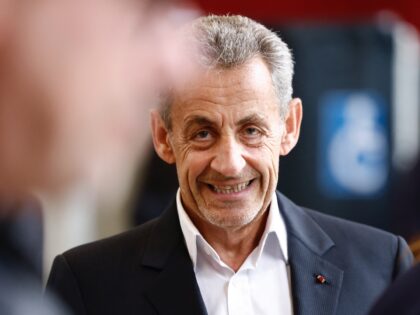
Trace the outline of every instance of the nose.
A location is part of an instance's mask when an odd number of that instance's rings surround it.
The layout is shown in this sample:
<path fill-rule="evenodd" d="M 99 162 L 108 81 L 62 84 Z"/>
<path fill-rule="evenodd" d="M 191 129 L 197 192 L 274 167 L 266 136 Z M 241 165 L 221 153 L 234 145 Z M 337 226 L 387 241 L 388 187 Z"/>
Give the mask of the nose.
<path fill-rule="evenodd" d="M 230 177 L 236 176 L 241 173 L 245 166 L 246 166 L 246 162 L 243 156 L 243 152 L 240 144 L 232 137 L 231 139 L 230 137 L 226 139 L 222 139 L 216 149 L 215 156 L 212 161 L 210 165 L 212 169 L 225 176 Z"/>

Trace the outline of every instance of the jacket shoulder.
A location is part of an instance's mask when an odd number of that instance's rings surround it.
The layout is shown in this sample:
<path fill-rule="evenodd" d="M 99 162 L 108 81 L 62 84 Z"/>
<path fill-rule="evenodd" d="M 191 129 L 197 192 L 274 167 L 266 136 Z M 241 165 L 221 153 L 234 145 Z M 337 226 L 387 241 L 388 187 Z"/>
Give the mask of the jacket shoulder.
<path fill-rule="evenodd" d="M 351 233 L 355 237 L 373 237 L 375 241 L 378 239 L 382 239 L 385 241 L 396 241 L 397 236 L 389 232 L 364 224 L 337 217 L 314 210 L 309 208 L 301 207 L 302 210 L 308 215 L 318 224 L 325 230 L 328 231 L 334 235 L 337 233 L 342 234 Z"/>
<path fill-rule="evenodd" d="M 413 256 L 406 242 L 402 237 L 374 227 L 325 214 L 306 208 L 300 208 L 309 216 L 329 235 L 335 244 L 335 252 L 344 257 L 358 261 L 370 261 L 377 269 L 380 263 L 385 266 L 387 261 L 390 265 L 389 270 L 392 270 L 392 278 L 396 277 L 411 267 L 413 263 Z"/>
<path fill-rule="evenodd" d="M 46 289 L 56 293 L 70 308 L 76 314 L 114 314 L 127 313 L 134 309 L 139 308 L 146 314 L 152 314 L 150 307 L 142 296 L 142 292 L 154 281 L 156 274 L 153 270 L 146 270 L 141 267 L 141 261 L 146 247 L 155 227 L 159 221 L 156 219 L 123 233 L 97 241 L 76 247 L 63 253 L 55 258 L 47 284 Z"/>

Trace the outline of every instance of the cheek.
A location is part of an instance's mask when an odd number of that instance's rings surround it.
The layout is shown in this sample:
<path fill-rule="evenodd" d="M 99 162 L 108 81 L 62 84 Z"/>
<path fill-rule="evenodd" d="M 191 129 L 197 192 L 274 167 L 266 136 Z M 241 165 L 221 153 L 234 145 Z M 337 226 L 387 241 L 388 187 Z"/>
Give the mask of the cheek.
<path fill-rule="evenodd" d="M 268 141 L 261 146 L 260 147 L 249 150 L 247 154 L 248 158 L 248 164 L 262 174 L 271 174 L 272 172 L 277 173 L 280 153 L 280 147 L 277 141 L 273 140 L 272 141 Z"/>
<path fill-rule="evenodd" d="M 279 166 L 279 162 L 281 146 L 281 140 L 279 137 L 275 137 L 268 140 L 267 144 L 265 147 L 265 153 L 267 157 L 267 161 L 269 160 L 271 164 L 271 166 L 270 166 L 272 170 L 276 175 L 277 176 Z"/>
<path fill-rule="evenodd" d="M 197 179 L 202 174 L 203 174 L 210 162 L 208 154 L 187 149 L 182 152 L 182 154 L 177 154 L 176 162 L 178 170 L 178 174 L 180 181 L 182 181 L 184 185 L 188 184 L 193 191 L 196 187 Z"/>

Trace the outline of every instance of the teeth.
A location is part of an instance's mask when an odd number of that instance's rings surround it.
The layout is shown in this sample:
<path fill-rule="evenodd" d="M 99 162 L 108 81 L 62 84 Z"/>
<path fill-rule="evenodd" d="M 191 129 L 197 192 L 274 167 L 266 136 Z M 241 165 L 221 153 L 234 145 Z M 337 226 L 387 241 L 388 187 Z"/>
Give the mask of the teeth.
<path fill-rule="evenodd" d="M 215 192 L 223 194 L 227 194 L 239 192 L 243 190 L 249 185 L 250 181 L 249 181 L 235 185 L 223 186 L 219 186 L 211 185 L 211 186 Z"/>

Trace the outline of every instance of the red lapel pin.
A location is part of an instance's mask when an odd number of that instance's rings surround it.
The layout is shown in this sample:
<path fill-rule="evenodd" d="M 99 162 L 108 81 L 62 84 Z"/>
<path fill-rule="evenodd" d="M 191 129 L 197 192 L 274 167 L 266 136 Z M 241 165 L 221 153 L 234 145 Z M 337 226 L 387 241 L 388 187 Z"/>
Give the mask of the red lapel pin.
<path fill-rule="evenodd" d="M 320 274 L 316 275 L 315 276 L 316 282 L 320 284 L 326 284 L 327 282 L 327 281 L 326 277 Z"/>

